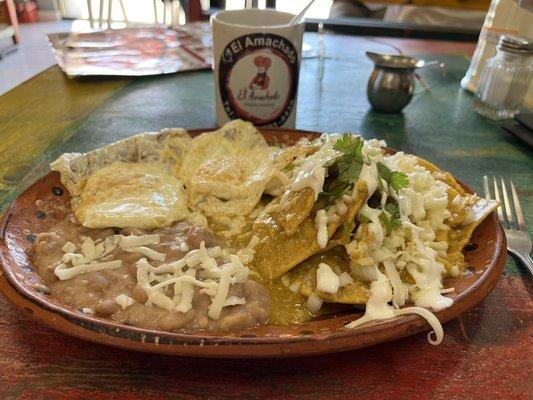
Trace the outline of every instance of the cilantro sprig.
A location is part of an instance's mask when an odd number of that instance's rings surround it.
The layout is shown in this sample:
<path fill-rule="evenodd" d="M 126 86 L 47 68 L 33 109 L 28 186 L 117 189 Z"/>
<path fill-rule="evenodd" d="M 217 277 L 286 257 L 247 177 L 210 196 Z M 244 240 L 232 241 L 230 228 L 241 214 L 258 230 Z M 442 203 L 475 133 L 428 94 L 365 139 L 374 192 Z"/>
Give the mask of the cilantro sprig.
<path fill-rule="evenodd" d="M 378 218 L 386 230 L 387 235 L 391 234 L 391 233 L 402 226 L 402 222 L 401 222 L 399 206 L 395 203 L 387 203 Z"/>
<path fill-rule="evenodd" d="M 384 210 L 388 212 L 392 218 L 396 220 L 400 220 L 401 219 L 400 214 L 400 210 L 398 204 L 396 203 L 388 202 L 390 203 L 386 203 L 384 207 Z"/>
<path fill-rule="evenodd" d="M 381 163 L 377 163 L 377 167 L 379 176 L 390 186 L 396 191 L 397 191 L 408 186 L 409 182 L 407 175 L 401 172 L 397 171 L 393 171 Z"/>
<path fill-rule="evenodd" d="M 334 151 L 335 150 L 342 154 L 333 162 L 337 169 L 337 176 L 331 180 L 321 195 L 327 197 L 329 201 L 339 197 L 348 192 L 358 180 L 365 160 L 363 153 L 364 140 L 360 137 L 346 133 L 333 144 Z M 381 179 L 377 179 L 380 191 L 384 190 L 381 180 L 382 179 L 394 190 L 397 191 L 408 186 L 409 180 L 407 175 L 398 171 L 392 171 L 382 163 L 377 163 L 378 174 Z M 388 235 L 402 226 L 399 207 L 397 203 L 388 201 L 382 208 L 378 218 Z M 372 223 L 370 219 L 361 214 L 357 217 L 360 223 Z"/>
<path fill-rule="evenodd" d="M 385 229 L 387 235 L 389 235 L 396 230 L 402 227 L 402 225 L 399 207 L 396 203 L 386 203 L 378 217 L 379 221 Z M 361 214 L 359 214 L 358 219 L 360 223 L 371 223 L 372 221 L 368 218 Z"/>
<path fill-rule="evenodd" d="M 336 162 L 338 174 L 336 179 L 332 180 L 326 189 L 323 194 L 331 200 L 339 197 L 348 192 L 350 188 L 354 185 L 359 177 L 364 162 L 363 153 L 363 148 L 364 142 L 362 138 L 354 136 L 349 133 L 344 133 L 342 137 L 338 139 L 333 145 L 334 149 L 341 153 Z"/>
<path fill-rule="evenodd" d="M 371 223 L 371 220 L 362 214 L 359 214 L 357 218 L 360 223 L 367 223 L 365 224 Z"/>

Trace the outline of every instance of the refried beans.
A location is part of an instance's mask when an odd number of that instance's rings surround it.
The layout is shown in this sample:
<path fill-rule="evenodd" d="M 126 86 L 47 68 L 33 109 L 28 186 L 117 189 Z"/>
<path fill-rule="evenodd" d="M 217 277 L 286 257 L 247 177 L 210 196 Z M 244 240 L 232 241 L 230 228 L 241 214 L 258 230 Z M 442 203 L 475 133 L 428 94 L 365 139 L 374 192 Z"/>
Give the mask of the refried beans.
<path fill-rule="evenodd" d="M 117 268 L 84 273 L 67 280 L 60 280 L 53 271 L 61 262 L 64 252 L 61 248 L 69 241 L 79 249 L 87 236 L 97 243 L 112 235 L 119 234 L 126 236 L 134 235 L 159 234 L 159 243 L 149 246 L 155 251 L 166 254 L 165 264 L 182 259 L 188 251 L 199 248 L 202 241 L 208 247 L 219 245 L 218 239 L 207 229 L 190 225 L 185 222 L 178 222 L 169 226 L 149 231 L 129 228 L 120 229 L 89 229 L 78 224 L 73 216 L 68 216 L 48 232 L 38 234 L 33 255 L 38 273 L 51 291 L 51 296 L 81 311 L 112 319 L 121 323 L 151 329 L 170 331 L 184 330 L 229 331 L 239 330 L 265 323 L 269 315 L 269 300 L 267 291 L 264 286 L 251 279 L 230 286 L 228 296 L 235 296 L 246 299 L 246 303 L 224 307 L 218 319 L 214 320 L 208 317 L 208 310 L 212 299 L 195 287 L 191 310 L 187 312 L 168 311 L 153 305 L 145 304 L 148 298 L 146 291 L 137 284 L 137 261 L 145 256 L 136 252 L 126 252 L 118 246 L 100 261 L 122 260 L 122 265 Z M 125 295 L 135 301 L 130 305 L 124 308 L 116 302 L 116 298 L 121 295 Z M 171 284 L 165 289 L 167 295 L 172 297 L 173 288 Z M 156 267 L 164 263 L 150 260 L 151 264 Z"/>

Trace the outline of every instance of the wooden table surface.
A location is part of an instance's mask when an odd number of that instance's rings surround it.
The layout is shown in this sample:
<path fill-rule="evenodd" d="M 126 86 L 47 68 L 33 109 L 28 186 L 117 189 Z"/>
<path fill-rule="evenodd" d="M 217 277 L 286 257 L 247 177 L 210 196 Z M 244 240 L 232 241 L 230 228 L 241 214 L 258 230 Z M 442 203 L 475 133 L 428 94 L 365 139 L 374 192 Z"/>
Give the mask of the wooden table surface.
<path fill-rule="evenodd" d="M 509 257 L 504 275 L 494 291 L 481 303 L 456 320 L 446 324 L 444 342 L 438 347 L 430 346 L 422 334 L 361 350 L 319 357 L 276 360 L 212 360 L 190 359 L 135 353 L 97 345 L 71 338 L 40 325 L 19 312 L 0 295 L 0 399 L 7 399 L 197 399 L 355 399 L 370 398 L 413 399 L 523 399 L 533 397 L 531 344 L 533 311 L 531 278 Z M 383 138 L 392 147 L 418 154 L 440 165 L 480 191 L 482 174 L 506 175 L 513 179 L 521 196 L 530 231 L 533 226 L 532 156 L 526 147 L 504 133 L 499 126 L 475 114 L 471 106 L 471 95 L 460 90 L 459 81 L 467 67 L 473 44 L 391 39 L 378 40 L 326 34 L 326 60 L 312 58 L 303 60 L 298 103 L 297 128 L 322 131 L 359 131 L 367 138 Z M 5 208 L 22 190 L 47 171 L 49 162 L 65 151 L 86 151 L 139 132 L 174 126 L 189 128 L 211 127 L 215 124 L 212 74 L 208 71 L 145 78 L 69 79 L 53 66 L 0 98 L 0 210 Z M 431 92 L 416 96 L 402 114 L 388 115 L 371 111 L 366 99 L 365 88 L 372 64 L 364 56 L 364 50 L 392 52 L 391 44 L 409 54 L 423 54 L 429 59 L 439 59 L 447 64 L 448 74 Z M 318 37 L 309 33 L 304 40 L 316 50 Z M 436 75 L 425 75 L 428 81 Z"/>

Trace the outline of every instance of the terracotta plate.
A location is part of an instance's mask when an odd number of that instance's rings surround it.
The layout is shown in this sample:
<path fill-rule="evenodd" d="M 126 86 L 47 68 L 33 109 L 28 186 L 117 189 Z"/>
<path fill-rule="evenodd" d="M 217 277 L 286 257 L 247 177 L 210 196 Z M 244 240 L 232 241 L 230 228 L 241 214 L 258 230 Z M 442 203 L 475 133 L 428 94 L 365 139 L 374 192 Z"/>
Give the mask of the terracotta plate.
<path fill-rule="evenodd" d="M 58 173 L 51 172 L 35 183 L 16 200 L 6 214 L 0 228 L 0 260 L 4 271 L 0 275 L 0 291 L 23 312 L 30 314 L 43 323 L 66 334 L 91 341 L 128 349 L 148 352 L 200 357 L 225 357 L 229 358 L 299 356 L 342 351 L 359 348 L 399 338 L 429 329 L 426 320 L 414 315 L 401 316 L 391 320 L 368 324 L 353 330 L 344 329 L 344 324 L 359 317 L 362 313 L 354 311 L 292 326 L 264 326 L 228 334 L 212 334 L 201 332 L 184 334 L 150 330 L 124 325 L 105 319 L 83 313 L 51 298 L 40 284 L 41 280 L 34 270 L 29 254 L 35 234 L 49 229 L 55 222 L 53 216 L 47 214 L 56 204 L 69 202 L 69 194 L 61 184 Z M 506 257 L 504 235 L 493 213 L 475 230 L 470 244 L 465 251 L 469 272 L 463 277 L 445 280 L 445 287 L 454 287 L 455 291 L 450 295 L 454 300 L 453 306 L 435 313 L 442 323 L 455 318 L 482 300 L 493 288 L 500 278 Z M 303 136 L 316 137 L 318 133 L 269 129 L 263 129 L 263 133 L 268 141 L 291 144 Z"/>

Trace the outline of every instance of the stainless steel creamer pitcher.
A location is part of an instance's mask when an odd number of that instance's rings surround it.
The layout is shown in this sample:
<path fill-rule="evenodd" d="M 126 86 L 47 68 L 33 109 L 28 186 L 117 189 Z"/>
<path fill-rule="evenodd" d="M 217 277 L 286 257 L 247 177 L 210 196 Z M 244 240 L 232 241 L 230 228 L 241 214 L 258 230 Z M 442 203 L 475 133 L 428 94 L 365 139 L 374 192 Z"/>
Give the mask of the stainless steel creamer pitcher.
<path fill-rule="evenodd" d="M 443 77 L 445 74 L 445 64 L 438 61 L 427 61 L 400 55 L 389 55 L 370 52 L 366 52 L 367 56 L 375 63 L 374 68 L 368 82 L 367 91 L 368 99 L 374 110 L 393 113 L 401 111 L 410 101 L 414 94 L 420 93 L 435 85 L 440 79 L 429 85 L 423 85 L 423 89 L 415 90 L 415 69 L 438 65 L 440 68 Z"/>

